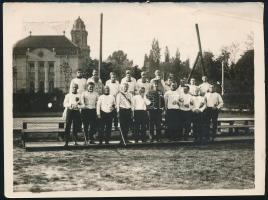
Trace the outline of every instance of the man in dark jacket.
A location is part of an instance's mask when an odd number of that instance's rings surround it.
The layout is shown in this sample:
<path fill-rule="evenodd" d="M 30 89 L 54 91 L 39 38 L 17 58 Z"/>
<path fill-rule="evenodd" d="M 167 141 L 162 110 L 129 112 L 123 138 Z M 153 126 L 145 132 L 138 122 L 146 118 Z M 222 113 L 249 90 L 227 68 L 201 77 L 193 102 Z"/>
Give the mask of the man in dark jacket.
<path fill-rule="evenodd" d="M 146 95 L 148 99 L 151 103 L 148 107 L 149 115 L 149 129 L 151 137 L 151 142 L 157 141 L 160 142 L 161 128 L 162 114 L 162 110 L 164 107 L 164 97 L 163 93 L 160 89 L 160 81 L 158 80 L 153 80 L 151 89 Z M 155 131 L 156 129 L 156 133 L 155 135 Z"/>

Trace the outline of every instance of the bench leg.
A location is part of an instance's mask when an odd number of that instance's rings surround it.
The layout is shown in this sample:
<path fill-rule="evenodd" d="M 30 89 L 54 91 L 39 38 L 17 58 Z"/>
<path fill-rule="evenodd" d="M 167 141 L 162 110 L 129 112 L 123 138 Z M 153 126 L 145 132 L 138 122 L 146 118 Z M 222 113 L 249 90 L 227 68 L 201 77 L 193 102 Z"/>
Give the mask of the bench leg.
<path fill-rule="evenodd" d="M 246 127 L 245 130 L 245 134 L 249 134 L 249 127 Z M 245 121 L 245 125 L 248 125 L 249 124 L 248 121 Z"/>
<path fill-rule="evenodd" d="M 24 132 L 22 132 L 22 138 L 21 136 L 22 143 L 22 147 L 25 148 L 26 144 L 25 145 L 26 141 L 26 133 Z"/>
<path fill-rule="evenodd" d="M 234 130 L 234 128 L 229 128 L 229 133 L 232 134 L 233 134 Z M 234 125 L 234 122 L 233 121 L 228 124 L 233 125 Z"/>

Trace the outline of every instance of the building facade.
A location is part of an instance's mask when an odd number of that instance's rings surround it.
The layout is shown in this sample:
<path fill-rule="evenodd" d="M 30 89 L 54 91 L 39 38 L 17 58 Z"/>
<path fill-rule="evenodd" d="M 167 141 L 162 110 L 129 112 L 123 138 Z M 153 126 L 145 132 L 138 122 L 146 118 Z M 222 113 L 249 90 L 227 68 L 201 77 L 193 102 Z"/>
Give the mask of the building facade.
<path fill-rule="evenodd" d="M 65 32 L 63 35 L 30 35 L 16 43 L 13 49 L 13 93 L 35 93 L 39 92 L 48 93 L 53 92 L 56 88 L 64 92 L 68 92 L 70 81 L 75 76 L 77 68 L 84 68 L 89 60 L 90 53 L 90 49 L 87 43 L 87 38 L 88 34 L 84 23 L 79 16 L 75 21 L 71 33 L 71 41 L 65 36 Z"/>

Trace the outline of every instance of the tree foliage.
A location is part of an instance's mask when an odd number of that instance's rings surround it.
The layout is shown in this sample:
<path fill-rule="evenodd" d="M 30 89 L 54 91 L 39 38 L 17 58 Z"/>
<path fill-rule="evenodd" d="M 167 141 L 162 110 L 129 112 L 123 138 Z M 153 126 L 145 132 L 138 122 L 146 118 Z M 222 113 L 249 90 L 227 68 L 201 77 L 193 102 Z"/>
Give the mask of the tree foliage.
<path fill-rule="evenodd" d="M 133 61 L 131 61 L 127 58 L 127 54 L 122 51 L 123 50 L 119 50 L 114 52 L 108 57 L 107 62 L 110 63 L 112 66 L 112 71 L 114 71 L 117 75 L 119 79 L 123 78 L 126 70 L 129 69 L 131 69 L 133 66 Z"/>

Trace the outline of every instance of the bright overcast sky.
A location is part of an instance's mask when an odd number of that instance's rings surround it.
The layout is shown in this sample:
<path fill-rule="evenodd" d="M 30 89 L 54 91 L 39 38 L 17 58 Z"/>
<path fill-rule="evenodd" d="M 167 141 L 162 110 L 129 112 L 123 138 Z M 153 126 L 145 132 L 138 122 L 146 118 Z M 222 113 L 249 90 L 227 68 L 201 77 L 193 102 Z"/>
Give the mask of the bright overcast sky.
<path fill-rule="evenodd" d="M 254 33 L 254 27 L 262 22 L 262 4 L 254 3 L 217 3 L 213 4 L 197 3 L 151 3 L 147 4 L 143 3 L 115 3 L 105 4 L 101 3 L 81 4 L 54 3 L 18 4 L 13 4 L 5 5 L 4 18 L 9 20 L 7 25 L 11 31 L 7 33 L 12 39 L 13 45 L 19 40 L 29 35 L 30 29 L 33 35 L 61 35 L 65 29 L 67 38 L 71 38 L 70 33 L 74 20 L 80 16 L 85 23 L 88 34 L 88 44 L 91 49 L 91 58 L 98 58 L 99 54 L 99 23 L 100 13 L 102 12 L 104 16 L 103 27 L 103 59 L 105 60 L 113 51 L 122 50 L 127 54 L 129 59 L 139 66 L 143 65 L 144 54 L 149 52 L 153 38 L 157 38 L 160 44 L 162 57 L 163 58 L 165 45 L 169 47 L 171 55 L 175 54 L 177 48 L 179 49 L 183 60 L 189 58 L 192 65 L 198 51 L 197 38 L 195 28 L 195 23 L 199 24 L 202 46 L 204 51 L 208 50 L 217 55 L 223 46 L 227 46 L 234 42 L 240 43 L 242 49 L 248 35 L 252 30 Z"/>

